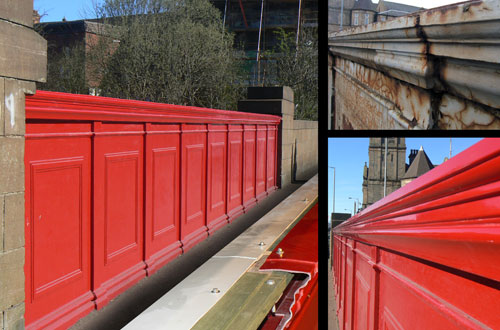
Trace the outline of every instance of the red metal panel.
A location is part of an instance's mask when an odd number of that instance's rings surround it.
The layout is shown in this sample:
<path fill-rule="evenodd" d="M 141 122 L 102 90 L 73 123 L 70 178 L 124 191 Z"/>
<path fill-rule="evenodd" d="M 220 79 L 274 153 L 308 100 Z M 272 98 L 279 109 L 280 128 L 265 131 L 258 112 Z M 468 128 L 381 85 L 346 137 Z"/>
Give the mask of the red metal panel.
<path fill-rule="evenodd" d="M 376 329 L 374 311 L 376 284 L 375 285 L 376 276 L 375 271 L 371 265 L 375 265 L 376 253 L 375 247 L 370 246 L 357 242 L 356 247 L 356 256 L 355 293 L 354 315 L 353 326 L 356 329 Z"/>
<path fill-rule="evenodd" d="M 235 218 L 243 213 L 242 181 L 243 165 L 243 129 L 242 125 L 229 125 L 228 130 L 228 161 L 227 204 L 227 213 L 229 217 L 229 221 L 231 221 Z"/>
<path fill-rule="evenodd" d="M 256 201 L 255 189 L 256 167 L 256 129 L 255 125 L 244 125 L 244 137 L 243 148 L 244 152 L 243 159 L 244 164 L 243 173 L 243 205 L 245 210 L 250 208 L 255 205 Z"/>
<path fill-rule="evenodd" d="M 347 247 L 346 242 L 344 238 L 342 238 L 341 243 L 342 262 L 341 263 L 341 272 L 342 276 L 340 284 L 340 300 L 338 305 L 339 311 L 339 325 L 341 329 L 344 329 L 345 316 L 346 292 L 346 280 L 347 274 L 346 276 L 347 262 Z"/>
<path fill-rule="evenodd" d="M 26 126 L 25 174 L 25 208 L 26 212 L 25 241 L 26 248 L 25 271 L 26 276 L 25 291 L 26 321 L 28 329 L 46 328 L 50 324 L 59 327 L 66 327 L 94 308 L 93 297 L 90 284 L 90 241 L 91 219 L 90 211 L 91 159 L 91 124 L 33 124 Z"/>
<path fill-rule="evenodd" d="M 245 113 L 42 91 L 26 98 L 27 137 L 26 142 L 26 167 L 30 171 L 26 176 L 26 214 L 40 213 L 52 220 L 34 226 L 35 218 L 26 217 L 26 326 L 36 328 L 66 328 L 96 305 L 100 308 L 112 298 L 142 278 L 146 272 L 151 273 L 207 236 L 207 226 L 212 232 L 226 223 L 226 216 L 232 220 L 243 212 L 243 188 L 247 188 L 247 207 L 254 201 L 256 188 L 261 192 L 263 174 L 267 193 L 276 187 L 276 130 L 281 118 L 276 116 Z M 267 128 L 267 146 L 262 146 L 262 132 L 256 145 L 255 125 Z M 244 145 L 243 124 L 250 129 Z M 256 155 L 255 148 L 266 149 L 264 156 Z M 48 179 L 47 173 L 58 173 L 55 179 Z M 257 165 L 259 186 L 255 185 Z M 66 218 L 54 217 L 62 213 Z"/>
<path fill-rule="evenodd" d="M 96 296 L 96 304 L 98 308 L 145 276 L 145 265 L 143 258 L 143 125 L 133 124 L 107 124 L 95 123 L 94 164 L 94 279 L 93 285 Z"/>
<path fill-rule="evenodd" d="M 180 235 L 180 125 L 147 124 L 146 147 L 146 207 L 145 214 L 146 218 L 145 227 L 145 254 L 148 274 L 151 274 L 177 256 L 182 253 Z"/>
<path fill-rule="evenodd" d="M 318 283 L 317 278 L 312 281 L 307 289 L 307 294 L 303 295 L 304 299 L 300 310 L 290 324 L 289 329 L 306 330 L 319 329 L 319 322 L 318 317 L 322 317 L 318 313 Z"/>
<path fill-rule="evenodd" d="M 335 228 L 335 237 L 347 238 L 348 242 L 355 240 L 354 245 L 348 244 L 347 258 L 343 256 L 348 265 L 347 276 L 340 268 L 340 282 L 346 282 L 348 287 L 347 298 L 339 294 L 339 303 L 350 304 L 349 289 L 351 285 L 358 294 L 352 302 L 357 316 L 353 324 L 354 328 L 377 326 L 383 329 L 491 329 L 500 328 L 500 291 L 498 285 L 500 278 L 500 265 L 495 261 L 500 250 L 500 214 L 498 194 L 500 190 L 500 139 L 485 139 L 427 173 Z M 349 273 L 351 254 L 358 274 L 354 280 Z M 360 289 L 364 285 L 370 289 L 369 299 L 364 299 Z"/>
<path fill-rule="evenodd" d="M 226 224 L 228 217 L 226 214 L 227 162 L 227 134 L 228 130 L 226 125 L 208 125 L 208 145 L 207 174 L 207 226 L 210 234 Z"/>
<path fill-rule="evenodd" d="M 354 246 L 356 242 L 351 240 L 347 240 L 346 267 L 346 277 L 345 292 L 344 315 L 344 329 L 353 329 L 353 313 L 354 301 L 355 297 L 354 294 L 354 290 L 355 258 L 356 256 L 353 252 Z"/>
<path fill-rule="evenodd" d="M 266 173 L 267 177 L 266 182 L 266 189 L 268 193 L 276 189 L 277 181 L 276 182 L 277 174 L 277 155 L 276 151 L 277 141 L 276 135 L 277 131 L 277 127 L 268 125 L 267 140 L 267 155 L 266 159 L 267 163 Z"/>
<path fill-rule="evenodd" d="M 345 319 L 345 306 L 346 284 L 346 268 L 347 260 L 346 247 L 343 236 L 339 241 L 341 253 L 340 274 L 339 296 L 339 300 L 337 300 L 337 305 L 339 326 L 341 330 L 345 329 L 344 325 Z"/>
<path fill-rule="evenodd" d="M 255 186 L 256 194 L 256 199 L 260 200 L 267 196 L 266 187 L 266 181 L 267 159 L 267 127 L 264 125 L 257 125 L 257 134 L 256 157 L 256 188 Z"/>
<path fill-rule="evenodd" d="M 295 284 L 291 282 L 292 290 L 287 289 L 283 295 L 284 296 L 277 305 L 276 313 L 284 316 L 278 328 L 299 329 L 318 329 L 318 299 L 317 295 L 318 287 L 318 242 L 317 238 L 318 228 L 318 204 L 315 204 L 309 212 L 296 224 L 279 244 L 275 248 L 260 268 L 262 270 L 275 270 L 308 275 L 303 281 Z M 281 248 L 282 254 L 276 252 Z"/>
<path fill-rule="evenodd" d="M 206 179 L 207 163 L 206 159 L 207 129 L 206 125 L 190 125 L 182 124 L 182 141 L 181 174 L 182 178 L 181 189 L 182 193 L 181 204 L 181 238 L 184 252 L 188 250 L 196 244 L 208 236 L 206 221 L 206 197 L 207 183 Z"/>

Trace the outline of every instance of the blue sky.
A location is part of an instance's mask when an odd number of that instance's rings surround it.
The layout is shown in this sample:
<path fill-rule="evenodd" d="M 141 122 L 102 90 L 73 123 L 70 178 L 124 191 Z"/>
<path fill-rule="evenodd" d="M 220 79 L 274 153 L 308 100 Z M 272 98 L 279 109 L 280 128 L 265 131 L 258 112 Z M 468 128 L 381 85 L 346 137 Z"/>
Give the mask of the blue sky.
<path fill-rule="evenodd" d="M 46 15 L 40 20 L 44 22 L 61 21 L 64 16 L 68 21 L 77 20 L 85 18 L 92 18 L 91 15 L 84 14 L 86 12 L 91 13 L 93 7 L 92 3 L 96 0 L 34 0 L 34 9 L 39 11 L 41 15 L 45 13 Z"/>
<path fill-rule="evenodd" d="M 61 21 L 64 16 L 68 20 L 77 20 L 85 18 L 93 18 L 92 15 L 85 14 L 84 12 L 91 13 L 92 3 L 99 0 L 34 0 L 34 9 L 38 10 L 40 14 L 47 14 L 42 18 L 42 22 Z M 457 2 L 456 0 L 397 0 L 396 2 L 408 4 L 420 7 L 431 8 Z M 378 0 L 372 0 L 373 3 L 378 3 Z"/>
<path fill-rule="evenodd" d="M 330 138 L 328 144 L 328 211 L 331 215 L 333 202 L 333 171 L 330 167 L 335 167 L 336 186 L 335 201 L 335 212 L 344 213 L 352 213 L 354 206 L 354 200 L 348 197 L 357 198 L 362 204 L 362 179 L 364 163 L 368 161 L 368 152 L 369 138 Z M 450 138 L 406 138 L 406 163 L 411 149 L 418 149 L 422 146 L 434 165 L 443 163 L 444 157 L 449 156 L 450 142 Z M 481 140 L 481 138 L 452 138 L 452 157 Z"/>

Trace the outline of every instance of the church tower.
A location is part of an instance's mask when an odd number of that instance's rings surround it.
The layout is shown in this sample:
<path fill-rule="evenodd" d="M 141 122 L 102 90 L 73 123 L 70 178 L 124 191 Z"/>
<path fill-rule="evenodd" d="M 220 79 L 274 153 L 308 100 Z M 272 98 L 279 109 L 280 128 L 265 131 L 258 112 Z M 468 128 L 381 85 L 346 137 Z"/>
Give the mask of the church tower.
<path fill-rule="evenodd" d="M 363 176 L 363 209 L 384 197 L 384 176 L 386 173 L 386 196 L 401 187 L 401 180 L 405 174 L 406 170 L 406 151 L 405 138 L 370 138 L 369 149 L 369 164 L 365 164 Z M 387 141 L 387 168 L 385 171 L 385 149 Z"/>

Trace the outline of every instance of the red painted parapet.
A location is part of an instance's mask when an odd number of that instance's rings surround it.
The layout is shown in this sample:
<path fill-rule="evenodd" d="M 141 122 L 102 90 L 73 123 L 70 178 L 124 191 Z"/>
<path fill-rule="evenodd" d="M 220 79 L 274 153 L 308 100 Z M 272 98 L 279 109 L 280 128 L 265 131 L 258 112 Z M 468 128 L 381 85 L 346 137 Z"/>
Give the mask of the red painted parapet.
<path fill-rule="evenodd" d="M 244 212 L 276 188 L 277 130 L 280 118 L 275 116 L 208 109 L 50 92 L 38 91 L 35 95 L 26 97 L 26 142 L 25 155 L 26 189 L 26 263 L 26 327 L 31 329 L 48 328 L 65 328 L 93 309 L 102 307 L 111 299 L 187 250 Z"/>
<path fill-rule="evenodd" d="M 485 139 L 379 201 L 334 229 L 333 261 L 335 289 L 340 329 L 500 329 L 500 192 L 500 139 Z"/>

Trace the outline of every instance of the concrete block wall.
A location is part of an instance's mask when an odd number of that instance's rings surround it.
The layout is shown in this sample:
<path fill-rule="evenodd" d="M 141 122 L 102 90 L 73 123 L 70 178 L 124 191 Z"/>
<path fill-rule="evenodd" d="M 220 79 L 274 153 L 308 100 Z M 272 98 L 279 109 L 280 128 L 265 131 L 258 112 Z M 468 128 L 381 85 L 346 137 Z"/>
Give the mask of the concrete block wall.
<path fill-rule="evenodd" d="M 278 161 L 278 168 L 280 172 L 278 179 L 278 185 L 282 188 L 295 181 L 307 180 L 317 172 L 317 122 L 313 122 L 294 120 L 294 112 L 293 91 L 289 86 L 282 87 L 250 87 L 248 90 L 247 100 L 238 102 L 238 111 L 259 113 L 277 115 L 282 117 L 282 121 L 279 128 L 278 145 L 278 152 L 280 155 Z"/>
<path fill-rule="evenodd" d="M 35 90 L 35 81 L 44 82 L 46 77 L 46 41 L 32 30 L 33 0 L 1 0 L 0 5 L 0 187 L 0 329 L 24 329 L 24 301 L 25 297 L 24 286 L 24 259 L 25 255 L 24 242 L 24 170 L 25 100 L 25 94 L 33 94 Z"/>

